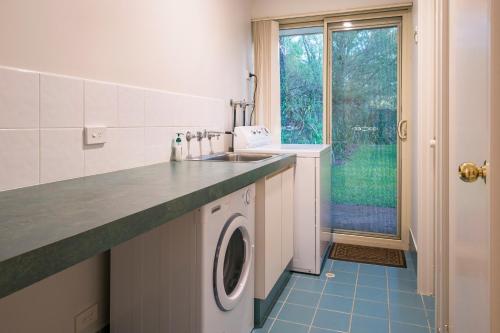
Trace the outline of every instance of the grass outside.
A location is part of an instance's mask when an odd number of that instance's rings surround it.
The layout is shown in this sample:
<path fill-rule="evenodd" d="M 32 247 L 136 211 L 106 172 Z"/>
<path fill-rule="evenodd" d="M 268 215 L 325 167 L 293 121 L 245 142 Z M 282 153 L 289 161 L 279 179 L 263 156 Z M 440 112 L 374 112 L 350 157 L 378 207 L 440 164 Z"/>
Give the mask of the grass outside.
<path fill-rule="evenodd" d="M 343 164 L 332 166 L 332 199 L 335 204 L 358 205 L 385 207 L 390 207 L 395 208 L 397 204 L 397 147 L 394 143 L 393 145 L 359 145 Z"/>

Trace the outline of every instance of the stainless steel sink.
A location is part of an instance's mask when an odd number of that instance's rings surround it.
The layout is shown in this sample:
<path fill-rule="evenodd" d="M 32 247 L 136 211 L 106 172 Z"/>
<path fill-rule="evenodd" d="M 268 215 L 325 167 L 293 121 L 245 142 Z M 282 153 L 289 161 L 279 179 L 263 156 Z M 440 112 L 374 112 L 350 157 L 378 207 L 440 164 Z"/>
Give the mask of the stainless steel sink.
<path fill-rule="evenodd" d="M 224 153 L 220 154 L 212 155 L 205 156 L 189 159 L 195 161 L 211 161 L 232 162 L 256 162 L 265 160 L 277 156 L 273 154 L 249 153 Z"/>

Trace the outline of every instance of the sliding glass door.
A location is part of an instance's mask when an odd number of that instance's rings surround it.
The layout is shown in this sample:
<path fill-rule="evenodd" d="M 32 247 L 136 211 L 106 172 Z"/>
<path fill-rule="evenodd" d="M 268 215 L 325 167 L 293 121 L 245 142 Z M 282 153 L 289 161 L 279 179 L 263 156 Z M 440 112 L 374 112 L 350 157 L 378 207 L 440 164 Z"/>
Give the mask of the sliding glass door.
<path fill-rule="evenodd" d="M 331 224 L 334 232 L 360 234 L 387 237 L 400 237 L 400 153 L 397 129 L 400 118 L 399 94 L 400 90 L 400 24 L 398 20 L 386 22 L 343 22 L 331 25 L 328 31 L 328 46 L 330 50 L 329 87 L 330 91 L 329 98 L 330 137 L 333 151 L 332 172 L 332 205 Z"/>
<path fill-rule="evenodd" d="M 411 26 L 407 12 L 394 12 L 325 18 L 317 22 L 310 22 L 303 26 L 293 23 L 280 29 L 280 67 L 282 143 L 327 143 L 332 145 L 332 162 L 330 230 L 338 241 L 367 243 L 367 238 L 357 236 L 369 236 L 371 244 L 405 247 L 408 243 L 409 199 L 409 142 L 406 138 L 407 121 L 409 114 L 409 65 L 410 61 L 408 49 Z"/>

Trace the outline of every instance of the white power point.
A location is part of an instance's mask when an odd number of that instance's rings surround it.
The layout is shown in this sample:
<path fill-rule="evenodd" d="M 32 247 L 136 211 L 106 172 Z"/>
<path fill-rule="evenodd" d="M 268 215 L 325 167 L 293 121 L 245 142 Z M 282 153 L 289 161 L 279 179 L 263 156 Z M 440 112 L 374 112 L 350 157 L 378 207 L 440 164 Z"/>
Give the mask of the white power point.
<path fill-rule="evenodd" d="M 85 130 L 85 143 L 88 145 L 100 144 L 104 144 L 106 141 L 106 130 L 107 128 L 103 126 L 96 126 L 94 127 L 86 127 Z"/>
<path fill-rule="evenodd" d="M 94 328 L 95 325 L 98 319 L 98 304 L 94 304 L 94 305 L 79 314 L 75 318 L 75 333 L 83 333 L 90 332 L 90 328 Z"/>

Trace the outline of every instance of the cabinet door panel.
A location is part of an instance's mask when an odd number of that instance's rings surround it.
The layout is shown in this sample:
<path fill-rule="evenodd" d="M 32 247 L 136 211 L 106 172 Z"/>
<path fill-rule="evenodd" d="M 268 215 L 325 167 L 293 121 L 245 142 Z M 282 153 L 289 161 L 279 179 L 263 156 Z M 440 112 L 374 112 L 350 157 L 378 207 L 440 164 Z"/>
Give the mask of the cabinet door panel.
<path fill-rule="evenodd" d="M 266 242 L 266 296 L 275 284 L 282 272 L 281 257 L 282 246 L 281 243 L 281 232 L 282 196 L 282 177 L 280 173 L 266 179 L 265 190 L 266 201 L 265 206 L 266 215 L 265 222 L 266 234 L 265 232 Z"/>
<path fill-rule="evenodd" d="M 293 257 L 294 247 L 294 239 L 293 241 L 294 233 L 294 168 L 290 168 L 282 173 L 282 269 L 285 269 L 288 264 Z"/>
<path fill-rule="evenodd" d="M 311 158 L 297 158 L 295 177 L 295 191 L 296 195 L 294 199 L 296 203 L 294 205 L 294 246 L 293 269 L 299 271 L 310 272 L 315 270 L 316 247 L 316 174 L 315 159 Z"/>

